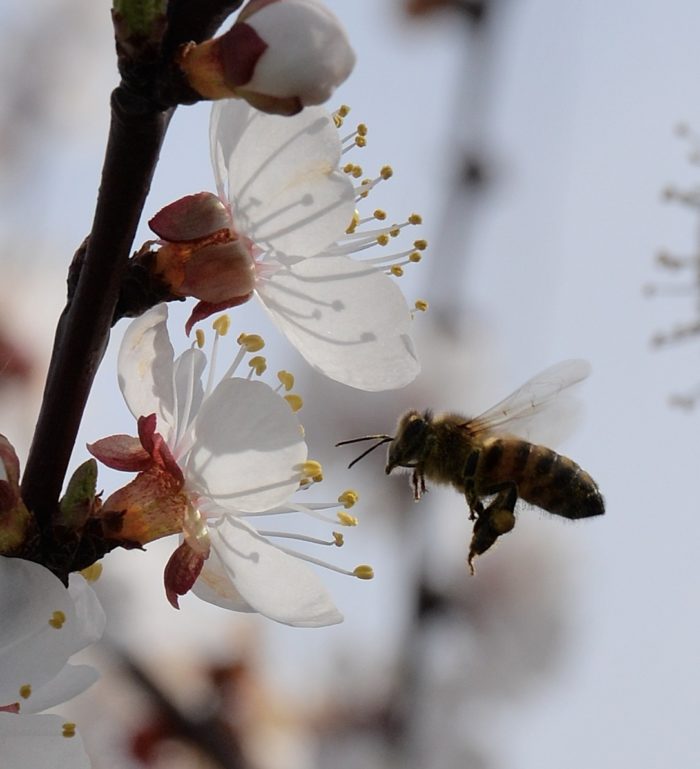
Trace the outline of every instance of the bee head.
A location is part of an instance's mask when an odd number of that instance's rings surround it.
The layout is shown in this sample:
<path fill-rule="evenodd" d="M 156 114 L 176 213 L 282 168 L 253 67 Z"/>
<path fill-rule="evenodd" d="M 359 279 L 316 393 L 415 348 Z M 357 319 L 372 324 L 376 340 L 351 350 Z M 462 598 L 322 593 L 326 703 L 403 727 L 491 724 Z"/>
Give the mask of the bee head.
<path fill-rule="evenodd" d="M 407 411 L 401 418 L 397 426 L 396 435 L 389 447 L 385 473 L 389 474 L 397 467 L 415 467 L 425 454 L 426 444 L 426 439 L 432 419 L 432 414 L 428 411 L 421 413 L 415 410 Z"/>

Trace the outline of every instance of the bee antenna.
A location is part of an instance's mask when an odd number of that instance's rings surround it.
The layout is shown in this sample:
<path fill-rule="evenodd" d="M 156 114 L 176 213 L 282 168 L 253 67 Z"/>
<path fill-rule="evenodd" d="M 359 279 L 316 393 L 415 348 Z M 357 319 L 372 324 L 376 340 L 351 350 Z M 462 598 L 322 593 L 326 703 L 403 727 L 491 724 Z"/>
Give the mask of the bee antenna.
<path fill-rule="evenodd" d="M 362 453 L 348 465 L 348 469 L 350 469 L 358 462 L 363 458 L 380 446 L 384 444 L 393 440 L 393 437 L 389 436 L 382 436 L 380 440 Z"/>
<path fill-rule="evenodd" d="M 336 447 L 349 444 L 370 440 L 375 440 L 380 439 L 384 442 L 390 441 L 394 439 L 393 436 L 389 436 L 384 434 L 377 434 L 375 435 L 370 435 L 341 441 L 335 444 Z"/>

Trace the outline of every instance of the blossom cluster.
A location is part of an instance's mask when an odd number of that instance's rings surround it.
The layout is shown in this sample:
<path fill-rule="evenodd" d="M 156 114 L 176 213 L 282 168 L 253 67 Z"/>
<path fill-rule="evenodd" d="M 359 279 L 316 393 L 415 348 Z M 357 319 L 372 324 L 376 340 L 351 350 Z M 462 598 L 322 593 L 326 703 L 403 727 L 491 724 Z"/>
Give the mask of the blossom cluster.
<path fill-rule="evenodd" d="M 182 335 L 195 338 L 176 356 L 164 302 L 146 311 L 126 328 L 118 358 L 118 385 L 136 424 L 133 432 L 98 438 L 87 449 L 105 466 L 134 476 L 104 499 L 96 489 L 97 462 L 89 459 L 74 475 L 51 523 L 77 542 L 94 536 L 113 546 L 140 547 L 167 535 L 179 539 L 164 570 L 165 594 L 175 609 L 186 593 L 231 611 L 253 612 L 295 627 L 322 627 L 342 621 L 342 616 L 319 576 L 317 566 L 364 580 L 374 576 L 371 566 L 340 567 L 316 555 L 322 548 L 343 546 L 343 527 L 355 527 L 359 520 L 348 511 L 358 500 L 357 492 L 347 489 L 328 502 L 302 500 L 310 487 L 322 481 L 322 466 L 311 458 L 297 414 L 303 403 L 289 371 L 268 372 L 260 335 L 229 333 L 231 318 L 220 313 L 256 298 L 301 356 L 320 374 L 367 392 L 399 388 L 414 380 L 420 368 L 409 333 L 414 313 L 427 307 L 422 301 L 410 309 L 396 281 L 406 266 L 420 260 L 427 243 L 419 236 L 404 248 L 388 248 L 406 229 L 422 222 L 415 212 L 392 224 L 382 209 L 359 213 L 374 187 L 393 176 L 389 165 L 369 176 L 347 155 L 367 144 L 367 127 L 362 123 L 345 135 L 348 107 L 330 113 L 320 106 L 349 75 L 356 59 L 339 20 L 317 0 L 249 0 L 230 29 L 218 38 L 184 46 L 175 62 L 189 86 L 203 98 L 215 100 L 211 118 L 210 144 L 216 192 L 200 192 L 170 203 L 149 221 L 156 238 L 142 249 L 149 276 L 170 297 L 196 299 Z M 106 618 L 86 580 L 73 574 L 67 587 L 45 567 L 24 558 L 42 534 L 20 495 L 20 463 L 9 441 L 0 435 L 0 741 L 3 767 L 89 766 L 74 724 L 38 712 L 75 696 L 96 679 L 92 668 L 68 664 L 70 656 L 102 636 Z M 214 340 L 210 347 L 200 322 L 213 315 Z M 299 534 L 298 520 L 311 521 L 315 532 Z"/>

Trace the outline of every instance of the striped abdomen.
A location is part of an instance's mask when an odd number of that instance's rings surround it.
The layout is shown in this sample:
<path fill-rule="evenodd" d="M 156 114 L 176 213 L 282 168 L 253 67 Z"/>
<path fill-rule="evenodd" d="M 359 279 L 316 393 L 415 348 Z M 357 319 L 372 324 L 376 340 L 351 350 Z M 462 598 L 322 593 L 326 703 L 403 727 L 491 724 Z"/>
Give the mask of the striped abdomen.
<path fill-rule="evenodd" d="M 570 459 L 555 452 L 548 448 L 515 438 L 500 438 L 485 442 L 481 450 L 475 477 L 477 493 L 484 496 L 492 493 L 505 483 L 512 482 L 516 483 L 518 496 L 528 502 L 553 514 L 572 519 L 604 514 L 604 502 L 596 484 L 589 474 Z"/>

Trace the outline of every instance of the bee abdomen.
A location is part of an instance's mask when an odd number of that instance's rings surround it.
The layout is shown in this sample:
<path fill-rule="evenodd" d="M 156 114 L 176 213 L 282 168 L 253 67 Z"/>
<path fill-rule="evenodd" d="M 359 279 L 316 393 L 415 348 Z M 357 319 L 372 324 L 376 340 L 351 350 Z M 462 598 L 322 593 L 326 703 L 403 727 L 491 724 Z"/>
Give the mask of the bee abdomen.
<path fill-rule="evenodd" d="M 572 519 L 589 517 L 604 514 L 604 502 L 596 484 L 590 475 L 569 458 L 559 454 L 546 447 L 518 440 L 500 439 L 489 446 L 482 460 L 482 467 L 495 483 L 512 481 L 517 485 L 518 497 L 553 514 Z"/>

